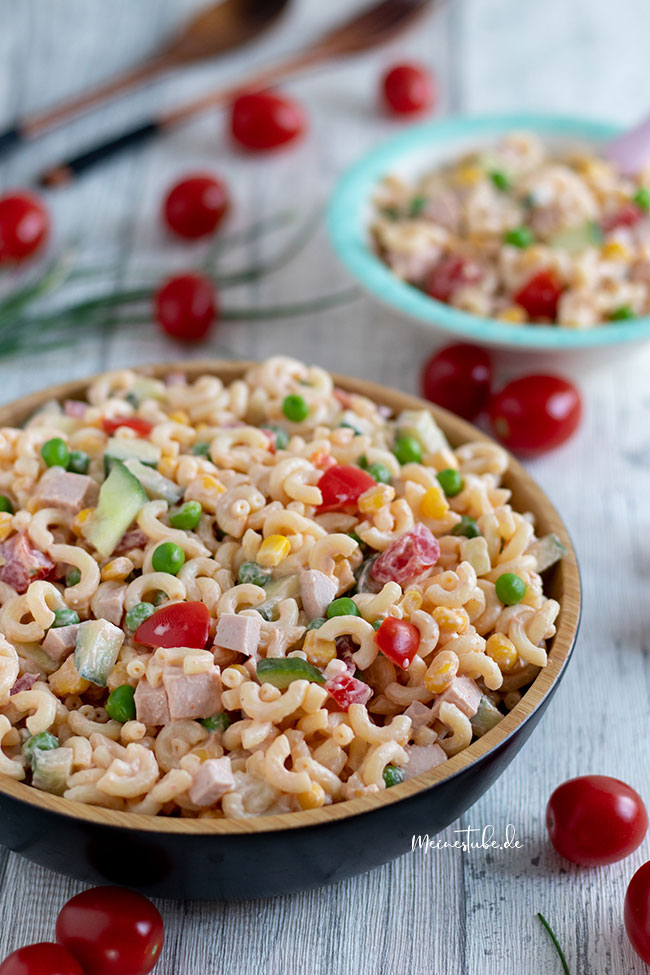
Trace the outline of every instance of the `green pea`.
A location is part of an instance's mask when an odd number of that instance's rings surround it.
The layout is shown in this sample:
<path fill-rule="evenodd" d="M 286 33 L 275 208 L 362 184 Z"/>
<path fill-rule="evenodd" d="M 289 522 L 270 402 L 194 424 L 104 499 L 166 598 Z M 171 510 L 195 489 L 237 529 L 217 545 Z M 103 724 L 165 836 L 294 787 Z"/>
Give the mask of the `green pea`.
<path fill-rule="evenodd" d="M 340 597 L 329 604 L 326 613 L 328 619 L 338 616 L 360 616 L 359 609 L 351 598 L 347 597 Z"/>
<path fill-rule="evenodd" d="M 390 764 L 383 769 L 383 777 L 386 787 L 389 788 L 404 781 L 404 773 L 400 767 Z"/>
<path fill-rule="evenodd" d="M 650 209 L 650 188 L 643 186 L 636 191 L 633 197 L 634 201 L 640 209 L 646 211 Z"/>
<path fill-rule="evenodd" d="M 506 173 L 500 170 L 496 170 L 490 173 L 490 178 L 498 190 L 505 192 L 510 189 L 511 183 Z"/>
<path fill-rule="evenodd" d="M 428 201 L 427 197 L 423 195 L 418 195 L 410 200 L 408 210 L 408 217 L 414 218 L 420 215 L 426 206 Z"/>
<path fill-rule="evenodd" d="M 471 516 L 463 515 L 460 522 L 453 527 L 450 533 L 455 536 L 463 536 L 467 538 L 479 537 L 480 533 L 476 522 Z"/>
<path fill-rule="evenodd" d="M 151 601 L 155 607 L 160 606 L 163 602 L 167 601 L 169 597 L 165 591 L 159 589 L 155 590 L 151 597 Z"/>
<path fill-rule="evenodd" d="M 524 249 L 530 246 L 534 241 L 534 236 L 531 230 L 527 226 L 523 225 L 507 231 L 504 238 L 505 242 L 520 249 Z"/>
<path fill-rule="evenodd" d="M 54 621 L 51 625 L 51 628 L 56 628 L 71 625 L 78 624 L 80 619 L 76 611 L 65 608 L 54 610 Z"/>
<path fill-rule="evenodd" d="M 210 442 L 197 442 L 191 449 L 191 453 L 196 456 L 208 456 L 210 448 Z"/>
<path fill-rule="evenodd" d="M 400 464 L 416 463 L 420 463 L 422 459 L 422 449 L 420 443 L 414 437 L 406 436 L 402 436 L 397 439 L 393 448 L 393 452 Z"/>
<path fill-rule="evenodd" d="M 248 561 L 243 563 L 240 567 L 238 575 L 238 582 L 241 584 L 251 584 L 263 587 L 271 580 L 272 573 L 262 567 L 256 561 Z"/>
<path fill-rule="evenodd" d="M 310 622 L 307 626 L 307 631 L 314 630 L 318 629 L 328 621 L 324 617 L 318 617 L 310 621 Z"/>
<path fill-rule="evenodd" d="M 172 527 L 183 530 L 192 530 L 196 528 L 200 521 L 202 513 L 202 507 L 199 501 L 192 500 L 184 503 L 170 514 L 169 520 Z"/>
<path fill-rule="evenodd" d="M 58 738 L 49 732 L 42 732 L 29 737 L 22 746 L 22 751 L 28 756 L 31 762 L 34 751 L 37 750 L 46 751 L 55 749 L 59 747 L 60 743 Z"/>
<path fill-rule="evenodd" d="M 70 453 L 68 466 L 68 470 L 74 473 L 84 475 L 88 472 L 90 461 L 88 454 L 81 450 L 75 450 Z"/>
<path fill-rule="evenodd" d="M 275 438 L 275 446 L 276 450 L 283 450 L 287 448 L 289 441 L 289 434 L 280 426 L 273 424 L 263 426 L 262 428 L 273 433 Z"/>
<path fill-rule="evenodd" d="M 13 515 L 14 511 L 13 505 L 11 501 L 8 497 L 4 495 L 0 495 L 0 512 L 7 512 Z"/>
<path fill-rule="evenodd" d="M 447 497 L 455 497 L 463 490 L 463 480 L 459 471 L 449 468 L 438 472 L 436 476 L 439 483 Z"/>
<path fill-rule="evenodd" d="M 150 602 L 139 602 L 132 607 L 126 614 L 125 621 L 125 627 L 131 634 L 135 633 L 139 626 L 155 612 L 155 606 Z"/>
<path fill-rule="evenodd" d="M 384 621 L 383 617 L 379 619 L 376 619 L 372 624 L 374 631 L 378 631 Z"/>
<path fill-rule="evenodd" d="M 172 542 L 164 542 L 154 550 L 152 558 L 152 566 L 154 571 L 159 572 L 163 572 L 176 576 L 185 562 L 185 555 L 183 551 L 179 546 Z"/>
<path fill-rule="evenodd" d="M 526 592 L 526 584 L 519 576 L 514 573 L 504 573 L 497 579 L 495 588 L 497 597 L 501 602 L 508 606 L 517 604 L 522 600 Z"/>
<path fill-rule="evenodd" d="M 611 313 L 610 318 L 613 321 L 634 319 L 636 315 L 634 311 L 630 305 L 621 305 Z"/>
<path fill-rule="evenodd" d="M 390 484 L 392 480 L 392 476 L 390 470 L 384 465 L 378 462 L 371 464 L 367 467 L 367 471 L 374 480 L 380 483 Z"/>
<path fill-rule="evenodd" d="M 289 394 L 283 399 L 282 409 L 284 416 L 289 420 L 296 423 L 304 421 L 309 414 L 309 408 L 307 403 L 301 395 L 297 394 Z"/>
<path fill-rule="evenodd" d="M 73 567 L 68 570 L 65 577 L 65 581 L 66 587 L 71 587 L 76 585 L 80 582 L 81 578 L 81 572 L 77 567 Z"/>
<path fill-rule="evenodd" d="M 208 730 L 211 731 L 224 731 L 229 727 L 232 722 L 226 711 L 215 714 L 214 716 L 200 720 L 200 724 Z"/>
<path fill-rule="evenodd" d="M 41 451 L 42 457 L 48 467 L 59 466 L 67 468 L 70 457 L 68 449 L 64 441 L 60 438 L 52 438 L 43 444 Z"/>
<path fill-rule="evenodd" d="M 136 719 L 136 708 L 134 700 L 135 688 L 127 684 L 118 687 L 110 694 L 106 702 L 105 709 L 108 717 L 121 723 Z"/>

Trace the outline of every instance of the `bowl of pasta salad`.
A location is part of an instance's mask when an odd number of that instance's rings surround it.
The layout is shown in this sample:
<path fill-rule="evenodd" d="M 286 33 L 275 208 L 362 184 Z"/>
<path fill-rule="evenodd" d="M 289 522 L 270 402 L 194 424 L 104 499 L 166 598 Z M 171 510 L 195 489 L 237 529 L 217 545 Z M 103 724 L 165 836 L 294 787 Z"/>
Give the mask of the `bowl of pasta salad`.
<path fill-rule="evenodd" d="M 263 363 L 192 362 L 113 372 L 47 390 L 0 409 L 0 804 L 4 844 L 43 864 L 85 880 L 109 879 L 168 896 L 232 898 L 270 895 L 333 882 L 403 853 L 413 832 L 435 834 L 468 808 L 503 770 L 537 723 L 564 670 L 577 632 L 580 598 L 577 562 L 564 526 L 551 504 L 518 463 L 471 425 L 414 397 L 277 355 Z"/>
<path fill-rule="evenodd" d="M 631 177 L 603 158 L 600 148 L 620 131 L 611 124 L 522 113 L 506 116 L 445 119 L 413 127 L 367 154 L 342 177 L 329 204 L 329 231 L 334 248 L 348 270 L 379 300 L 421 324 L 479 342 L 520 350 L 562 351 L 595 349 L 650 339 L 650 166 Z"/>

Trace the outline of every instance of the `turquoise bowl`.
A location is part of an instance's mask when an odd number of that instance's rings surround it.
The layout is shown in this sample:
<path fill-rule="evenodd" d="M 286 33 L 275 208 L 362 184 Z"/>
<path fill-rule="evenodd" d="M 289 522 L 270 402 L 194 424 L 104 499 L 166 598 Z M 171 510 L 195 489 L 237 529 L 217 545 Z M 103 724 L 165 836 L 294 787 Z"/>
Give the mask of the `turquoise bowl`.
<path fill-rule="evenodd" d="M 471 150 L 494 143 L 502 135 L 515 129 L 538 133 L 552 147 L 593 149 L 620 133 L 619 126 L 597 121 L 523 113 L 481 117 L 461 117 L 428 122 L 413 127 L 375 148 L 343 174 L 335 188 L 328 207 L 327 222 L 331 242 L 341 261 L 366 290 L 388 306 L 432 329 L 478 343 L 516 350 L 545 350 L 549 352 L 595 349 L 650 339 L 650 316 L 581 330 L 548 325 L 515 325 L 466 313 L 433 299 L 396 277 L 372 250 L 368 229 L 372 211 L 372 196 L 380 180 L 390 173 L 411 178 Z"/>

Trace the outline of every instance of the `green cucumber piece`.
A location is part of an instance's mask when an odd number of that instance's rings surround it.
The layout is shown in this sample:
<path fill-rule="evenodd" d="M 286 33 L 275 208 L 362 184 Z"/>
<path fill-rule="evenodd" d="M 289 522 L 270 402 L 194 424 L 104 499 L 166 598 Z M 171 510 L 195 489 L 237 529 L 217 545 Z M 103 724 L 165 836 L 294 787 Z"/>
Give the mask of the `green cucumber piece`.
<path fill-rule="evenodd" d="M 275 616 L 275 611 L 279 602 L 287 598 L 295 598 L 299 596 L 300 592 L 300 587 L 299 576 L 296 574 L 291 574 L 271 581 L 264 586 L 267 596 L 265 602 L 254 608 L 267 620 L 272 620 Z"/>
<path fill-rule="evenodd" d="M 60 744 L 59 739 L 55 736 L 48 732 L 42 732 L 31 736 L 26 740 L 22 746 L 22 751 L 28 758 L 33 765 L 35 752 L 52 750 L 58 748 Z"/>
<path fill-rule="evenodd" d="M 562 559 L 569 552 L 559 539 L 553 532 L 537 540 L 534 544 L 529 547 L 525 554 L 534 556 L 537 563 L 537 572 L 541 573 Z"/>
<path fill-rule="evenodd" d="M 183 496 L 185 489 L 164 476 L 159 472 L 137 460 L 132 459 L 124 462 L 125 467 L 137 478 L 149 497 L 155 499 L 162 499 L 172 504 L 176 504 Z"/>
<path fill-rule="evenodd" d="M 570 253 L 577 253 L 589 247 L 597 246 L 602 243 L 603 235 L 599 226 L 593 221 L 587 221 L 586 223 L 577 227 L 573 227 L 562 230 L 551 236 L 548 242 L 551 247 L 565 250 Z"/>
<path fill-rule="evenodd" d="M 145 399 L 152 399 L 158 401 L 164 400 L 166 391 L 165 384 L 161 381 L 148 376 L 138 375 L 135 380 L 130 392 L 139 406 Z"/>
<path fill-rule="evenodd" d="M 87 621 L 79 625 L 74 656 L 75 667 L 81 677 L 101 687 L 105 687 L 109 676 L 115 665 L 124 640 L 124 633 L 120 628 L 106 620 L 99 619 Z"/>
<path fill-rule="evenodd" d="M 115 460 L 108 476 L 100 488 L 98 505 L 84 527 L 84 536 L 95 548 L 103 558 L 108 558 L 115 549 L 123 535 L 148 499 L 147 495 L 139 481 L 126 467 L 121 461 Z"/>
<path fill-rule="evenodd" d="M 32 785 L 36 788 L 55 795 L 62 796 L 67 786 L 67 779 L 71 771 L 73 758 L 73 752 L 71 748 L 60 747 L 49 750 L 34 749 L 31 759 L 32 769 Z"/>
<path fill-rule="evenodd" d="M 476 713 L 470 720 L 473 732 L 476 736 L 481 737 L 501 721 L 504 716 L 492 703 L 486 696 L 482 696 Z"/>
<path fill-rule="evenodd" d="M 321 671 L 304 659 L 299 657 L 290 658 L 269 658 L 260 660 L 257 665 L 257 676 L 261 683 L 269 683 L 280 689 L 286 689 L 293 681 L 302 679 L 321 684 L 325 683 L 325 678 Z"/>
<path fill-rule="evenodd" d="M 104 454 L 104 464 L 107 474 L 115 460 L 125 462 L 129 460 L 136 460 L 145 465 L 155 468 L 161 459 L 161 449 L 149 441 L 139 438 L 125 438 L 111 437 L 108 441 Z"/>

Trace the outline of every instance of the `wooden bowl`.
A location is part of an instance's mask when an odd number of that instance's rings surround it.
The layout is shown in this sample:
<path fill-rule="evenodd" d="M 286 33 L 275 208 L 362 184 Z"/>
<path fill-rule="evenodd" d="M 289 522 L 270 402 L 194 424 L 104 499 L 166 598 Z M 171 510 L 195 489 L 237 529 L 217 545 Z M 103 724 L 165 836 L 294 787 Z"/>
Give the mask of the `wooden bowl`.
<path fill-rule="evenodd" d="M 514 709 L 491 731 L 437 768 L 380 793 L 312 810 L 236 820 L 151 817 L 95 807 L 56 797 L 0 775 L 0 813 L 2 817 L 2 843 L 14 851 L 52 869 L 90 883 L 123 883 L 155 896 L 232 899 L 285 894 L 338 881 L 379 865 L 410 850 L 412 834 L 434 836 L 465 812 L 494 782 L 526 741 L 547 706 L 566 667 L 577 633 L 580 615 L 580 580 L 575 554 L 563 522 L 546 496 L 517 461 L 512 458 L 503 482 L 512 490 L 515 509 L 534 513 L 538 534 L 557 533 L 569 554 L 546 574 L 544 591 L 562 604 L 555 637 L 550 642 L 548 663 Z M 397 410 L 429 408 L 452 445 L 489 438 L 466 422 L 418 398 L 365 381 L 335 375 L 336 384 Z M 0 408 L 0 425 L 19 425 L 49 399 L 82 398 L 91 380 L 75 380 L 28 396 Z M 181 369 L 192 379 L 207 372 L 228 382 L 240 377 L 251 363 L 214 360 L 158 364 L 144 371 L 158 377 Z"/>

